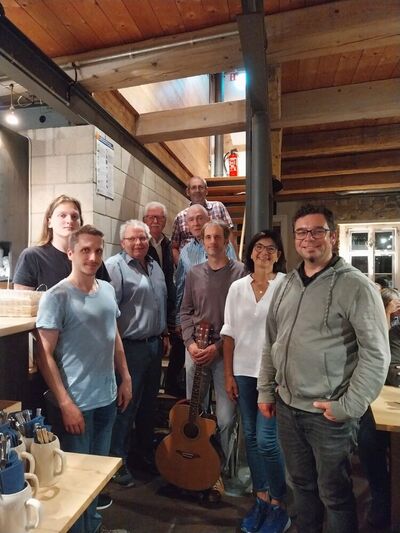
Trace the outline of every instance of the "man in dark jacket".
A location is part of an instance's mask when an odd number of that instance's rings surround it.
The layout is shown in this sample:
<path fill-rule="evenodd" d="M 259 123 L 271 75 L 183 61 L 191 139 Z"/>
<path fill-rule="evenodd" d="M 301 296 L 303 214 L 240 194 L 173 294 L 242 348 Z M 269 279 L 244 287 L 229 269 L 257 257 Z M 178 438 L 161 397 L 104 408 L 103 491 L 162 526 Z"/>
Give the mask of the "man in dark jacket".
<path fill-rule="evenodd" d="M 174 267 L 171 243 L 170 239 L 163 233 L 167 219 L 167 208 L 161 203 L 153 201 L 149 203 L 145 206 L 143 220 L 149 226 L 151 237 L 148 254 L 159 263 L 164 273 L 167 289 L 167 321 L 171 347 L 169 355 L 169 365 L 166 373 L 165 386 L 165 392 L 178 397 L 185 397 L 184 387 L 180 387 L 179 382 L 179 376 L 184 366 L 185 354 L 184 346 L 180 336 L 176 332 L 175 320 L 176 314 L 176 290 L 174 280 Z"/>

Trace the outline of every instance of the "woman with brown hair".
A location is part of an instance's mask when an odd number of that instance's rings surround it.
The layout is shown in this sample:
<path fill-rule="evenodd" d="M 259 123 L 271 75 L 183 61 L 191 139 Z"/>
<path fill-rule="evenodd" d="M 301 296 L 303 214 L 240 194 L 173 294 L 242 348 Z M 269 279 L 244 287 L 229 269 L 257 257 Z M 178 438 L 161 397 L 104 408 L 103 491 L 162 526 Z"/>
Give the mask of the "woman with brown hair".
<path fill-rule="evenodd" d="M 13 278 L 14 289 L 45 290 L 50 288 L 66 277 L 71 273 L 71 263 L 67 255 L 68 241 L 69 235 L 83 224 L 81 205 L 77 199 L 62 194 L 52 201 L 45 212 L 40 239 L 37 246 L 29 247 L 22 252 L 17 262 Z M 111 280 L 103 263 L 95 277 L 108 281 Z"/>
<path fill-rule="evenodd" d="M 222 330 L 225 378 L 225 389 L 230 399 L 237 402 L 240 411 L 246 447 L 246 453 L 251 475 L 256 500 L 253 506 L 241 522 L 241 531 L 247 533 L 282 533 L 290 527 L 291 522 L 288 515 L 281 505 L 286 488 L 283 458 L 278 441 L 275 416 L 269 419 L 263 416 L 258 408 L 257 378 L 259 374 L 262 350 L 265 340 L 265 324 L 273 293 L 285 276 L 285 258 L 282 242 L 279 234 L 271 230 L 264 230 L 254 235 L 248 246 L 245 263 L 250 274 L 232 283 L 226 300 L 224 323 Z"/>

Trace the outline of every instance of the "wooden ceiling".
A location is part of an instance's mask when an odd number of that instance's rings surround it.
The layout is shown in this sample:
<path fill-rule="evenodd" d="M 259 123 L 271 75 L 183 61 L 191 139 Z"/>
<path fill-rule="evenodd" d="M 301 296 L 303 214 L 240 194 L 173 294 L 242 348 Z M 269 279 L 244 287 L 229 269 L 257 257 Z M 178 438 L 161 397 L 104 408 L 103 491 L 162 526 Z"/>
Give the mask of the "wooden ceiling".
<path fill-rule="evenodd" d="M 282 179 L 285 189 L 279 194 L 282 199 L 298 198 L 311 193 L 331 193 L 337 190 L 363 190 L 363 175 L 368 190 L 400 190 L 400 0 L 264 0 L 268 46 L 268 62 L 280 68 L 281 112 L 272 127 L 283 129 L 282 154 Z M 236 124 L 229 123 L 222 107 L 198 106 L 185 112 L 186 124 L 179 120 L 179 114 L 147 114 L 141 117 L 113 91 L 118 88 L 241 67 L 242 61 L 235 19 L 241 12 L 241 0 L 0 0 L 9 19 L 47 54 L 59 63 L 81 62 L 118 53 L 132 51 L 136 54 L 122 61 L 80 70 L 78 79 L 88 90 L 97 92 L 99 101 L 144 141 L 163 142 L 167 140 L 238 131 L 244 124 L 243 103 L 234 103 Z M 178 45 L 193 38 L 194 45 Z M 206 120 L 209 129 L 200 129 Z"/>

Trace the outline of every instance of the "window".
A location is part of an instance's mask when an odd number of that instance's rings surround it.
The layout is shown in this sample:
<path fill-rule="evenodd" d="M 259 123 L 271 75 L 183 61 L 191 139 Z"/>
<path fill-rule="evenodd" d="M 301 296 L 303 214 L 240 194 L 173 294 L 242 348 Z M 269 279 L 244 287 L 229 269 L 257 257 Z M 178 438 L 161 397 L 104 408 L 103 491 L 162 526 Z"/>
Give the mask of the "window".
<path fill-rule="evenodd" d="M 385 224 L 347 225 L 340 225 L 340 240 L 339 253 L 343 257 L 351 264 L 369 277 L 373 282 L 380 278 L 384 278 L 388 283 L 390 287 L 400 287 L 399 257 L 400 236 L 400 223 Z"/>

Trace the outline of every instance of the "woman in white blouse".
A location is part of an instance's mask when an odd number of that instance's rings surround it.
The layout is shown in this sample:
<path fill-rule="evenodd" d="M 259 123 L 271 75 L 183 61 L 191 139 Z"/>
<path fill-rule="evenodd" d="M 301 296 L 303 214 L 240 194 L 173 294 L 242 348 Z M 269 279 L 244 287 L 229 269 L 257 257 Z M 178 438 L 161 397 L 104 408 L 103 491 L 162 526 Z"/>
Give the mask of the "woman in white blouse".
<path fill-rule="evenodd" d="M 256 503 L 242 521 L 240 529 L 244 532 L 284 532 L 290 527 L 290 520 L 286 512 L 280 505 L 286 489 L 283 459 L 277 437 L 275 417 L 268 419 L 259 412 L 257 402 L 257 382 L 261 361 L 261 355 L 265 337 L 265 324 L 269 307 L 274 290 L 284 277 L 285 260 L 282 242 L 279 234 L 273 231 L 265 230 L 256 234 L 249 244 L 246 255 L 246 264 L 250 274 L 234 282 L 230 287 L 225 306 L 224 325 L 222 329 L 225 372 L 225 388 L 230 399 L 238 402 L 245 436 L 247 458 L 251 474 Z"/>

